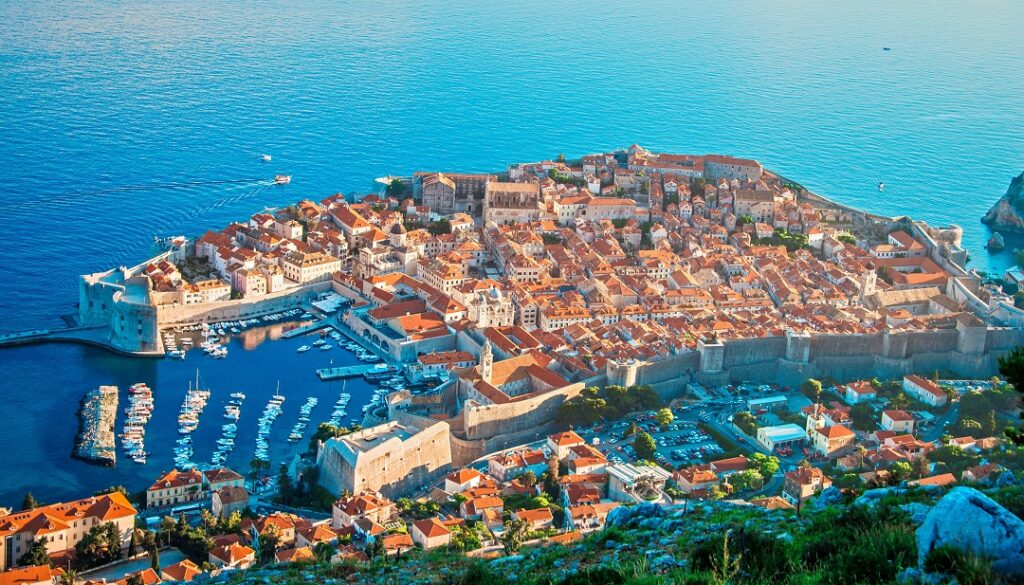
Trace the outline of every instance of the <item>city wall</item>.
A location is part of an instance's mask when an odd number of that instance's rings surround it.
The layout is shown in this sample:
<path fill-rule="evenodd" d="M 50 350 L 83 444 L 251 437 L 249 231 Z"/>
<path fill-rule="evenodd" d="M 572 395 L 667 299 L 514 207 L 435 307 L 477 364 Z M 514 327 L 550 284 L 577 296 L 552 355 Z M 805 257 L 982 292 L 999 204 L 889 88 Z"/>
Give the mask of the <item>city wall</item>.
<path fill-rule="evenodd" d="M 1018 329 L 977 327 L 958 325 L 956 329 L 903 332 L 884 332 L 861 335 L 827 335 L 774 337 L 726 341 L 656 362 L 610 365 L 607 372 L 607 384 L 651 384 L 665 399 L 680 396 L 689 382 L 713 385 L 747 381 L 795 386 L 810 377 L 821 378 L 830 377 L 839 382 L 873 377 L 894 378 L 913 373 L 929 374 L 937 370 L 969 377 L 982 378 L 994 375 L 998 372 L 998 357 L 1024 341 L 1024 331 Z M 708 355 L 721 352 L 717 359 Z"/>
<path fill-rule="evenodd" d="M 515 401 L 505 404 L 479 405 L 465 405 L 462 415 L 464 422 L 462 434 L 467 440 L 485 439 L 505 434 L 512 434 L 533 430 L 551 422 L 554 418 L 559 406 L 565 401 L 578 395 L 584 388 L 583 383 L 574 383 L 562 388 L 541 394 L 532 398 Z"/>
<path fill-rule="evenodd" d="M 332 287 L 330 282 L 313 283 L 258 297 L 191 304 L 151 304 L 148 279 L 143 276 L 130 276 L 135 269 L 122 268 L 80 278 L 78 322 L 84 326 L 102 326 L 107 328 L 106 344 L 119 351 L 141 354 L 162 355 L 163 350 L 160 332 L 162 328 L 205 322 L 217 322 L 252 318 L 300 306 Z"/>

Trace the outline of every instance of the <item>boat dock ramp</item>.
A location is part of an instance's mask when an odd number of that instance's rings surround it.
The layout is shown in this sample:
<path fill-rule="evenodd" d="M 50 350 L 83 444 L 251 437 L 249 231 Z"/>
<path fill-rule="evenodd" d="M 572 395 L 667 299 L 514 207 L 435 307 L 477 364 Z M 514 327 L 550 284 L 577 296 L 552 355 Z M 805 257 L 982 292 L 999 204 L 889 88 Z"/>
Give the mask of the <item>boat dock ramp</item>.
<path fill-rule="evenodd" d="M 323 381 L 328 381 L 361 376 L 365 374 L 391 374 L 398 371 L 394 366 L 381 364 L 360 364 L 358 365 L 346 366 L 320 369 L 316 370 L 317 376 Z"/>
<path fill-rule="evenodd" d="M 303 335 L 333 326 L 326 320 L 320 320 L 305 326 L 292 329 L 283 333 L 281 338 L 288 339 Z"/>

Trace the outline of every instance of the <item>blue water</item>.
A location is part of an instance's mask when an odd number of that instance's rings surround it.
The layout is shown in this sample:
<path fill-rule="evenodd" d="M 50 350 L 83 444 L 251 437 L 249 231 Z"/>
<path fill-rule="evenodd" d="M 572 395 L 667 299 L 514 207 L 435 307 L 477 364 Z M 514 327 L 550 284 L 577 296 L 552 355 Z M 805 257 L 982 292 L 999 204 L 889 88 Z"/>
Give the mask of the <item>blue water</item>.
<path fill-rule="evenodd" d="M 752 157 L 814 190 L 851 205 L 963 226 L 975 267 L 1001 269 L 1011 254 L 990 257 L 982 248 L 988 232 L 977 220 L 1024 166 L 1024 35 L 1024 3 L 1011 0 L 985 2 L 757 0 L 716 1 L 540 2 L 223 2 L 0 2 L 0 236 L 1 330 L 60 324 L 58 315 L 74 311 L 76 275 L 143 259 L 154 235 L 191 234 L 297 198 L 368 191 L 375 176 L 421 169 L 496 170 L 513 161 L 576 155 L 640 143 L 656 150 L 724 153 Z M 27 488 L 50 500 L 118 482 L 141 488 L 164 464 L 99 470 L 68 461 L 74 406 L 83 391 L 99 383 L 151 382 L 159 392 L 181 393 L 195 364 L 137 361 L 78 347 L 51 345 L 0 352 L 5 408 L 0 411 L 0 436 L 14 446 L 0 464 L 0 502 L 16 502 Z M 217 390 L 267 391 L 279 376 L 298 393 L 319 391 L 311 367 L 284 344 L 269 343 L 249 352 L 234 348 L 228 360 L 203 363 L 204 375 Z M 295 176 L 288 187 L 268 187 L 265 180 L 280 171 Z M 263 152 L 274 155 L 272 164 L 258 162 Z"/>

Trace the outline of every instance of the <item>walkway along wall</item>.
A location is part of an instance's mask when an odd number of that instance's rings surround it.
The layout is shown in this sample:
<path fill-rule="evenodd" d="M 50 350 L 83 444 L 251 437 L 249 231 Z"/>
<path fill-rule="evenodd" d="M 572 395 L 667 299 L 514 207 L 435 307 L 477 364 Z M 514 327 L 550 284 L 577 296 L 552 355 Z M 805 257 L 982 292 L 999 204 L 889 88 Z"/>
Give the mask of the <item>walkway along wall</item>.
<path fill-rule="evenodd" d="M 800 336 L 729 340 L 702 349 L 706 352 L 725 351 L 721 360 L 702 360 L 701 351 L 692 351 L 660 361 L 642 363 L 637 366 L 636 383 L 653 385 L 665 399 L 680 396 L 689 382 L 714 385 L 746 381 L 796 386 L 810 377 L 820 378 L 831 377 L 840 382 L 873 377 L 893 378 L 912 373 L 930 373 L 936 370 L 953 372 L 962 376 L 983 378 L 997 374 L 999 356 L 1024 342 L 1024 331 L 1018 329 L 974 327 L 960 324 L 956 329 L 903 332 L 884 332 L 861 335 L 812 335 L 806 352 L 792 346 L 808 342 Z M 621 383 L 614 372 L 609 371 L 608 383 Z M 721 363 L 721 369 L 707 368 L 707 364 Z M 807 359 L 788 359 L 796 354 Z"/>

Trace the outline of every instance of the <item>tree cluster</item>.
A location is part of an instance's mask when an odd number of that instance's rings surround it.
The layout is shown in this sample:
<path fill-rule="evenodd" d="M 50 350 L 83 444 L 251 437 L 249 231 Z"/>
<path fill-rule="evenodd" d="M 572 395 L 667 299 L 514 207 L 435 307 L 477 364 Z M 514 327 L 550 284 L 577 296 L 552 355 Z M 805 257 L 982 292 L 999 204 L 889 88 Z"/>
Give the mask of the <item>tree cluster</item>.
<path fill-rule="evenodd" d="M 642 385 L 626 387 L 613 385 L 601 389 L 594 387 L 585 388 L 579 395 L 561 404 L 556 415 L 556 422 L 565 425 L 587 425 L 601 420 L 619 418 L 631 412 L 659 408 L 663 403 L 657 393 L 648 385 Z"/>

